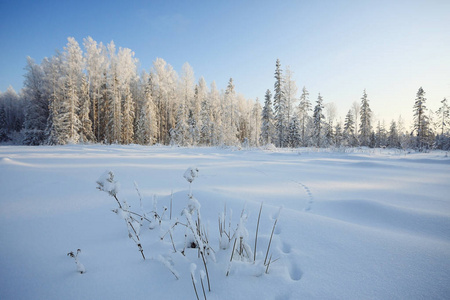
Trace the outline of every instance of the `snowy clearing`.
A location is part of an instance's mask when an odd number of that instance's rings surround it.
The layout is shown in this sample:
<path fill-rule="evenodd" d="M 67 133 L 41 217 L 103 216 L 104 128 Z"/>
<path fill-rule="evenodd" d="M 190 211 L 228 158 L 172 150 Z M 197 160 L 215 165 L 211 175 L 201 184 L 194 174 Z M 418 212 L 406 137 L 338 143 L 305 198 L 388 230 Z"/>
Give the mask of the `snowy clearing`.
<path fill-rule="evenodd" d="M 161 240 L 169 220 L 168 210 L 162 217 L 163 225 L 152 230 L 142 226 L 140 236 L 147 259 L 143 259 L 134 243 L 127 235 L 127 228 L 119 217 L 110 211 L 117 208 L 117 202 L 106 193 L 97 190 L 96 181 L 107 171 L 111 169 L 120 185 L 117 197 L 139 212 L 140 204 L 134 181 L 138 185 L 143 205 L 147 211 L 153 210 L 155 194 L 158 213 L 173 202 L 173 219 L 187 222 L 181 212 L 188 204 L 189 183 L 183 176 L 190 166 L 199 169 L 192 183 L 192 193 L 201 206 L 202 220 L 209 232 L 209 243 L 215 252 L 216 262 L 207 261 L 212 292 L 205 291 L 208 299 L 446 299 L 450 294 L 450 161 L 445 152 L 415 153 L 376 149 L 354 150 L 349 153 L 307 149 L 273 151 L 129 146 L 72 145 L 56 147 L 0 146 L 0 299 L 136 299 L 142 297 L 154 299 L 196 299 L 190 272 L 194 273 L 198 294 L 202 298 L 200 279 L 204 271 L 202 260 L 195 249 L 189 249 L 182 255 L 184 228 L 174 228 L 174 246 L 167 236 Z M 242 209 L 246 206 L 248 243 L 253 251 L 258 214 L 263 201 L 255 263 L 235 260 L 229 265 L 233 244 L 226 249 L 219 247 L 218 217 L 227 209 L 232 211 L 232 231 L 237 225 Z M 282 208 L 269 250 L 274 260 L 267 275 L 263 264 L 273 226 L 280 207 Z"/>

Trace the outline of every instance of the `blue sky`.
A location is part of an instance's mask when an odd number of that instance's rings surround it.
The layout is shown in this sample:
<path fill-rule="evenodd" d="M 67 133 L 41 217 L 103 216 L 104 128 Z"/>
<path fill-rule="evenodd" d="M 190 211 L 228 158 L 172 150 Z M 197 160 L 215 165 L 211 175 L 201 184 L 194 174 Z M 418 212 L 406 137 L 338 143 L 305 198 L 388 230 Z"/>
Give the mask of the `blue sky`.
<path fill-rule="evenodd" d="M 273 89 L 275 60 L 279 58 L 284 69 L 288 64 L 300 89 L 304 86 L 310 91 L 310 101 L 315 101 L 320 91 L 325 103 L 334 102 L 342 119 L 354 101 L 359 101 L 365 88 L 376 119 L 385 119 L 387 123 L 401 115 L 408 123 L 411 118 L 415 94 L 421 85 L 427 93 L 428 107 L 436 110 L 444 97 L 450 98 L 450 1 L 441 0 L 415 1 L 169 1 L 39 1 L 1 0 L 0 5 L 0 91 L 5 91 L 10 84 L 18 91 L 22 86 L 26 57 L 30 56 L 38 62 L 54 54 L 56 49 L 63 49 L 69 36 L 73 36 L 80 44 L 87 35 L 99 42 L 108 43 L 113 39 L 117 47 L 131 48 L 140 62 L 140 69 L 150 70 L 153 61 L 158 57 L 163 58 L 179 72 L 185 61 L 193 67 L 196 77 L 204 76 L 208 83 L 215 80 L 219 88 L 225 88 L 229 78 L 233 76 L 237 91 L 252 99 L 259 97 L 262 101 L 266 89 Z"/>

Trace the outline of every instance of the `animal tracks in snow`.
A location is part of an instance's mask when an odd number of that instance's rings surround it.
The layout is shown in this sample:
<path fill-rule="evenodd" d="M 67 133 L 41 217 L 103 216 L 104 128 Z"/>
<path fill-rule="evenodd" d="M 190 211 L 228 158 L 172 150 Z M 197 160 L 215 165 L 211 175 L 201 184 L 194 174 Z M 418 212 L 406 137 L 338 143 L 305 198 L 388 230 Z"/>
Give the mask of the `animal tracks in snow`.
<path fill-rule="evenodd" d="M 312 205 L 314 201 L 314 199 L 312 193 L 309 188 L 309 187 L 302 183 L 301 182 L 292 180 L 295 183 L 301 186 L 305 191 L 308 196 L 308 203 L 304 210 L 305 211 L 310 211 L 312 209 Z"/>
<path fill-rule="evenodd" d="M 302 270 L 300 269 L 295 261 L 291 260 L 288 267 L 289 269 L 289 274 L 290 278 L 294 281 L 298 281 L 302 278 L 303 274 Z"/>

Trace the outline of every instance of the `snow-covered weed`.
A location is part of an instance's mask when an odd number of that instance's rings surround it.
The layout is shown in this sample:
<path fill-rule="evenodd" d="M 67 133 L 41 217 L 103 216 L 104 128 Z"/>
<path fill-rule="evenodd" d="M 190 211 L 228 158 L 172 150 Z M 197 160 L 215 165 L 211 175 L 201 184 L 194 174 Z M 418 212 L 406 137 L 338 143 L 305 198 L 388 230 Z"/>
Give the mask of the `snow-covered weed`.
<path fill-rule="evenodd" d="M 125 221 L 130 239 L 134 241 L 144 260 L 146 259 L 141 240 L 141 227 L 148 222 L 148 229 L 153 230 L 159 227 L 161 234 L 159 238 L 160 242 L 169 238 L 173 249 L 173 253 L 163 252 L 157 247 L 152 247 L 153 251 L 151 258 L 157 260 L 167 267 L 177 280 L 180 276 L 175 268 L 174 261 L 178 261 L 174 255 L 180 253 L 187 258 L 187 249 L 196 249 L 204 267 L 200 272 L 200 280 L 204 296 L 206 300 L 204 281 L 208 283 L 208 291 L 211 291 L 210 279 L 208 269 L 208 262 L 216 262 L 215 251 L 211 246 L 208 234 L 208 229 L 202 219 L 200 202 L 195 198 L 192 189 L 192 184 L 198 176 L 199 170 L 194 167 L 190 167 L 185 172 L 183 176 L 189 184 L 189 191 L 185 208 L 180 213 L 186 219 L 185 224 L 177 219 L 172 220 L 172 204 L 173 192 L 170 199 L 170 217 L 165 215 L 168 207 L 163 207 L 162 212 L 158 213 L 158 202 L 155 195 L 152 200 L 153 211 L 146 212 L 140 191 L 135 182 L 135 188 L 138 195 L 140 212 L 131 211 L 130 207 L 126 201 L 121 201 L 118 196 L 119 184 L 116 180 L 112 171 L 108 171 L 97 180 L 97 188 L 115 199 L 118 205 L 113 211 Z M 263 203 L 259 210 L 254 243 L 254 250 L 250 245 L 250 236 L 246 226 L 248 219 L 248 213 L 245 206 L 242 210 L 236 227 L 232 228 L 232 210 L 227 211 L 226 204 L 223 211 L 219 216 L 219 248 L 226 251 L 233 242 L 226 273 L 228 277 L 233 263 L 242 273 L 254 276 L 259 276 L 268 272 L 270 264 L 274 261 L 271 254 L 269 257 L 272 239 L 279 216 L 279 211 L 275 219 L 264 259 L 257 256 L 257 244 L 259 227 Z M 184 248 L 179 252 L 177 248 L 181 241 L 174 241 L 174 237 L 180 239 L 181 235 L 175 232 L 180 226 L 185 229 L 184 238 Z M 195 276 L 196 265 L 192 262 L 191 269 L 191 277 L 194 289 L 198 299 Z M 75 258 L 78 266 L 77 256 L 72 253 Z"/>
<path fill-rule="evenodd" d="M 86 270 L 83 264 L 78 260 L 78 256 L 81 251 L 80 249 L 77 249 L 76 253 L 75 253 L 72 251 L 66 254 L 74 259 L 77 267 L 77 271 L 81 273 L 79 274 L 82 274 L 86 272 Z"/>

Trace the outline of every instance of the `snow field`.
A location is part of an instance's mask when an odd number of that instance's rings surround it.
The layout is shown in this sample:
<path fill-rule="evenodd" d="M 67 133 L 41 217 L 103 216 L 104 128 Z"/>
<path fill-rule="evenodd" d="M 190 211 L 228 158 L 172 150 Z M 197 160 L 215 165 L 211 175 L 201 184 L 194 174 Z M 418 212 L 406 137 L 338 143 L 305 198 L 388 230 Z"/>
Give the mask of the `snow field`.
<path fill-rule="evenodd" d="M 443 152 L 421 153 L 407 153 L 384 150 L 363 150 L 350 153 L 304 149 L 293 151 L 232 150 L 212 148 L 182 148 L 130 146 L 72 145 L 60 147 L 0 147 L 0 298 L 5 299 L 118 299 L 139 297 L 169 299 L 196 299 L 190 278 L 192 262 L 196 264 L 197 289 L 201 299 L 200 272 L 205 269 L 196 249 L 186 249 L 186 256 L 174 252 L 170 239 L 159 240 L 167 228 L 141 229 L 142 246 L 147 259 L 143 260 L 133 241 L 128 238 L 125 222 L 110 210 L 118 207 L 114 199 L 96 189 L 96 181 L 107 170 L 113 171 L 120 185 L 118 198 L 127 201 L 132 210 L 139 211 L 139 199 L 133 183 L 138 183 L 145 210 L 153 210 L 152 197 L 156 194 L 158 212 L 169 205 L 173 190 L 173 217 L 185 222 L 180 213 L 188 202 L 189 185 L 183 175 L 189 167 L 197 167 L 199 172 L 192 184 L 193 195 L 200 202 L 202 219 L 209 229 L 210 244 L 215 251 L 216 262 L 208 261 L 212 292 L 206 292 L 209 299 L 446 299 L 450 293 L 450 181 L 450 161 Z M 264 202 L 259 229 L 256 264 L 233 260 L 229 276 L 225 276 L 229 263 L 232 245 L 224 251 L 219 248 L 218 218 L 227 206 L 227 215 L 232 209 L 232 228 L 235 228 L 245 204 L 247 215 L 248 242 L 253 251 L 256 226 L 260 203 Z M 279 206 L 283 207 L 272 238 L 271 251 L 274 261 L 266 275 L 262 264 Z M 182 250 L 184 243 L 185 227 L 177 227 L 173 232 L 177 250 Z M 81 249 L 78 259 L 86 267 L 86 273 L 79 274 L 73 259 L 66 254 Z M 178 281 L 162 261 L 169 264 L 181 276 Z"/>

